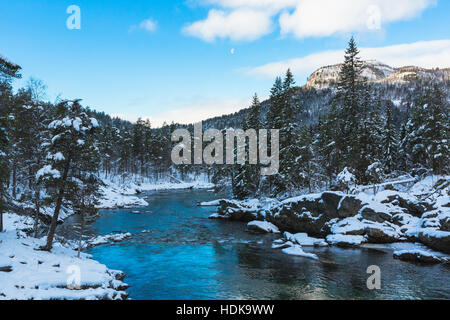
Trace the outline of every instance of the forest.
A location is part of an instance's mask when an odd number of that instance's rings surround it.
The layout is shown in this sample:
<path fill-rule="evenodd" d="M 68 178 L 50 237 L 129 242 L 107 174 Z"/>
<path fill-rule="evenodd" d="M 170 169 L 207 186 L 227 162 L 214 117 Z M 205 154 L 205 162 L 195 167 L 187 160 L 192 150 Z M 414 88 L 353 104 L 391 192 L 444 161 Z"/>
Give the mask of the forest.
<path fill-rule="evenodd" d="M 283 78 L 276 78 L 269 100 L 261 102 L 255 94 L 251 106 L 238 113 L 203 121 L 204 128 L 280 129 L 280 170 L 275 176 L 260 176 L 260 167 L 253 165 L 173 165 L 170 155 L 175 142 L 171 141 L 171 133 L 178 128 L 193 130 L 193 125 L 166 124 L 160 128 L 152 128 L 150 121 L 141 119 L 134 123 L 115 118 L 82 105 L 82 100 L 58 100 L 53 103 L 45 101 L 45 86 L 42 81 L 30 79 L 25 87 L 14 91 L 13 82 L 21 76 L 19 66 L 0 55 L 0 213 L 26 208 L 26 212 L 35 219 L 34 236 L 44 229 L 47 234 L 47 243 L 42 249 L 51 250 L 61 208 L 70 208 L 82 216 L 95 214 L 102 178 L 114 176 L 126 180 L 150 179 L 160 181 L 175 177 L 183 181 L 205 174 L 216 186 L 216 191 L 225 188 L 237 199 L 269 197 L 283 198 L 323 190 L 348 190 L 353 185 L 370 185 L 407 174 L 412 176 L 449 174 L 450 170 L 449 151 L 449 83 L 418 79 L 405 83 L 393 83 L 371 84 L 361 75 L 362 59 L 353 37 L 349 43 L 336 85 L 332 88 L 320 90 L 296 86 L 293 75 L 289 69 Z M 52 221 L 45 220 L 40 209 L 49 206 L 53 209 Z"/>

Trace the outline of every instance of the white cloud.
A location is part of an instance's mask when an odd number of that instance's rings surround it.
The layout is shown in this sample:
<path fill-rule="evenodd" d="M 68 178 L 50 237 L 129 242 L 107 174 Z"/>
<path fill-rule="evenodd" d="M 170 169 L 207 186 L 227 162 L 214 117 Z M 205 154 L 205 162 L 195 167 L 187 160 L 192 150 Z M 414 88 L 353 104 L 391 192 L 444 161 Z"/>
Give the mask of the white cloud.
<path fill-rule="evenodd" d="M 173 121 L 176 123 L 185 124 L 189 124 L 215 117 L 236 112 L 251 105 L 251 99 L 224 99 L 218 100 L 202 98 L 187 102 L 180 103 L 173 109 L 159 112 L 152 115 L 142 116 L 131 114 L 113 114 L 112 117 L 118 117 L 122 119 L 134 122 L 140 117 L 151 121 L 152 127 L 160 127 L 165 121 L 169 124 Z"/>
<path fill-rule="evenodd" d="M 295 7 L 299 0 L 205 0 L 200 2 L 204 4 L 216 5 L 220 6 L 224 8 L 248 8 L 269 10 L 274 11 L 278 11 L 282 9 L 291 8 Z"/>
<path fill-rule="evenodd" d="M 244 40 L 249 41 L 255 40 L 271 32 L 272 30 L 272 23 L 270 13 L 260 10 L 255 10 L 244 8 L 229 12 L 213 9 L 209 11 L 208 17 L 204 20 L 196 22 L 187 26 L 183 30 L 185 34 L 200 38 L 206 41 L 211 42 L 218 38 L 230 38 L 231 40 L 240 41 Z"/>
<path fill-rule="evenodd" d="M 436 2 L 433 0 L 356 0 L 342 0 L 338 1 L 332 0 L 299 0 L 298 4 L 293 12 L 285 12 L 281 14 L 279 21 L 282 34 L 292 34 L 299 38 L 329 36 L 338 33 L 357 31 L 366 31 L 371 30 L 374 23 L 380 27 L 385 24 L 395 21 L 409 19 L 415 17 L 428 7 Z"/>
<path fill-rule="evenodd" d="M 412 65 L 428 68 L 438 67 L 443 68 L 450 67 L 450 39 L 445 40 L 427 41 L 374 48 L 361 48 L 361 58 L 365 60 L 377 60 L 387 64 L 393 67 L 398 67 Z M 333 51 L 325 51 L 316 53 L 303 57 L 282 61 L 269 63 L 261 66 L 245 69 L 244 72 L 250 75 L 261 77 L 275 77 L 284 74 L 289 67 L 297 77 L 303 77 L 308 76 L 317 69 L 323 66 L 336 64 L 343 62 L 344 50 L 335 50 Z"/>
<path fill-rule="evenodd" d="M 157 22 L 152 19 L 147 19 L 143 21 L 138 25 L 134 25 L 130 27 L 130 31 L 133 31 L 139 29 L 144 30 L 149 32 L 153 32 L 156 31 L 157 27 Z"/>
<path fill-rule="evenodd" d="M 278 19 L 281 35 L 293 35 L 298 38 L 330 36 L 341 33 L 357 31 L 372 31 L 381 29 L 383 25 L 396 21 L 414 18 L 429 7 L 437 3 L 437 0 L 305 0 L 196 0 L 201 5 L 214 6 L 210 10 L 206 19 L 192 23 L 183 29 L 186 34 L 197 37 L 210 42 L 218 38 L 228 38 L 232 40 L 242 40 L 251 41 L 273 32 L 274 21 Z"/>

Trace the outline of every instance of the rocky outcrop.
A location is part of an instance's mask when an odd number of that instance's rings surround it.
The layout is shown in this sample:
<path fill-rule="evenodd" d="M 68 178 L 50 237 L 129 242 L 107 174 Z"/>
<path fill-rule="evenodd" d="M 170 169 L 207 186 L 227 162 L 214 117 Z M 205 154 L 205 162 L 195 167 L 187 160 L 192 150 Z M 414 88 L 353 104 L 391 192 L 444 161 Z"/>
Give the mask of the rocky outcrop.
<path fill-rule="evenodd" d="M 394 68 L 380 62 L 373 60 L 363 61 L 361 76 L 371 83 L 387 83 L 391 84 L 406 83 L 418 80 L 433 80 L 439 82 L 450 80 L 450 69 L 428 69 L 412 66 L 398 68 Z M 342 66 L 340 63 L 335 65 L 327 66 L 323 67 L 312 73 L 307 82 L 305 88 L 313 88 L 317 90 L 326 89 L 334 86 L 338 83 L 339 75 Z"/>
<path fill-rule="evenodd" d="M 325 192 L 321 194 L 312 195 L 290 199 L 281 203 L 278 207 L 268 213 L 267 219 L 282 229 L 291 231 L 295 233 L 299 233 L 303 232 L 313 236 L 325 236 L 330 233 L 329 226 L 329 222 L 334 219 L 338 219 L 355 216 L 361 209 L 363 205 L 361 201 L 352 195 L 348 195 L 338 192 Z"/>
<path fill-rule="evenodd" d="M 262 202 L 255 200 L 241 201 L 220 200 L 219 214 L 213 218 L 221 217 L 239 221 L 266 221 L 272 224 L 280 230 L 298 234 L 304 233 L 311 237 L 326 238 L 328 243 L 341 246 L 357 246 L 364 242 L 384 244 L 407 241 L 414 242 L 420 242 L 433 249 L 447 253 L 450 251 L 450 215 L 446 206 L 448 197 L 446 189 L 439 193 L 430 193 L 424 202 L 414 193 L 423 189 L 427 190 L 423 182 L 417 182 L 415 192 L 408 193 L 390 190 L 384 190 L 374 194 L 360 192 L 356 195 L 332 191 L 301 196 L 280 201 L 273 200 Z M 265 232 L 256 224 L 249 229 L 259 232 Z M 440 183 L 445 186 L 445 181 Z"/>
<path fill-rule="evenodd" d="M 322 229 L 327 221 L 328 221 L 326 215 L 322 214 L 314 213 L 306 210 L 302 210 L 299 212 L 291 207 L 287 206 L 286 207 L 282 207 L 274 214 L 270 213 L 267 219 L 274 224 L 283 230 L 287 230 L 296 233 L 304 232 L 314 236 L 320 235 L 324 232 Z"/>

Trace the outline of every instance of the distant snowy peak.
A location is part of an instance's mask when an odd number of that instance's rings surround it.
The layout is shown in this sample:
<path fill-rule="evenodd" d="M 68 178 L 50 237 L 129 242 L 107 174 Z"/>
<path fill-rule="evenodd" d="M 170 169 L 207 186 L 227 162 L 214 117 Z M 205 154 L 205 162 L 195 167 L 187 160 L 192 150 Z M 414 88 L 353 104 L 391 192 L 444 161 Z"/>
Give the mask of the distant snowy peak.
<path fill-rule="evenodd" d="M 395 68 L 374 60 L 363 61 L 362 76 L 370 82 L 385 83 L 403 83 L 418 80 L 434 80 L 440 82 L 450 80 L 450 68 L 444 69 L 427 69 L 414 66 L 410 66 Z M 309 78 L 305 86 L 306 88 L 325 89 L 335 85 L 338 82 L 339 74 L 342 64 L 337 64 L 335 65 L 322 67 L 313 73 Z"/>

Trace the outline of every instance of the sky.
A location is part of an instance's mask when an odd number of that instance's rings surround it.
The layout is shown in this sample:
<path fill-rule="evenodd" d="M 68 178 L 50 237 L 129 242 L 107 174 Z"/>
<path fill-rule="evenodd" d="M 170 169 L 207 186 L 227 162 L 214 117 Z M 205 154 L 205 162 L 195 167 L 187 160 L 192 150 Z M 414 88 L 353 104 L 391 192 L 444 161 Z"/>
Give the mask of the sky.
<path fill-rule="evenodd" d="M 284 74 L 288 67 L 292 69 L 298 85 L 303 85 L 311 73 L 321 66 L 338 63 L 343 60 L 343 52 L 350 37 L 355 35 L 363 59 L 375 59 L 395 67 L 414 65 L 425 67 L 450 67 L 450 1 L 444 0 L 176 0 L 13 0 L 0 0 L 0 54 L 21 66 L 23 79 L 15 82 L 16 87 L 24 86 L 30 77 L 41 79 L 47 86 L 47 100 L 54 101 L 57 96 L 69 99 L 81 98 L 85 106 L 133 121 L 140 117 L 150 119 L 155 127 L 165 122 L 193 123 L 211 117 L 234 112 L 249 106 L 252 96 L 256 93 L 263 99 L 267 98 L 275 77 Z"/>

